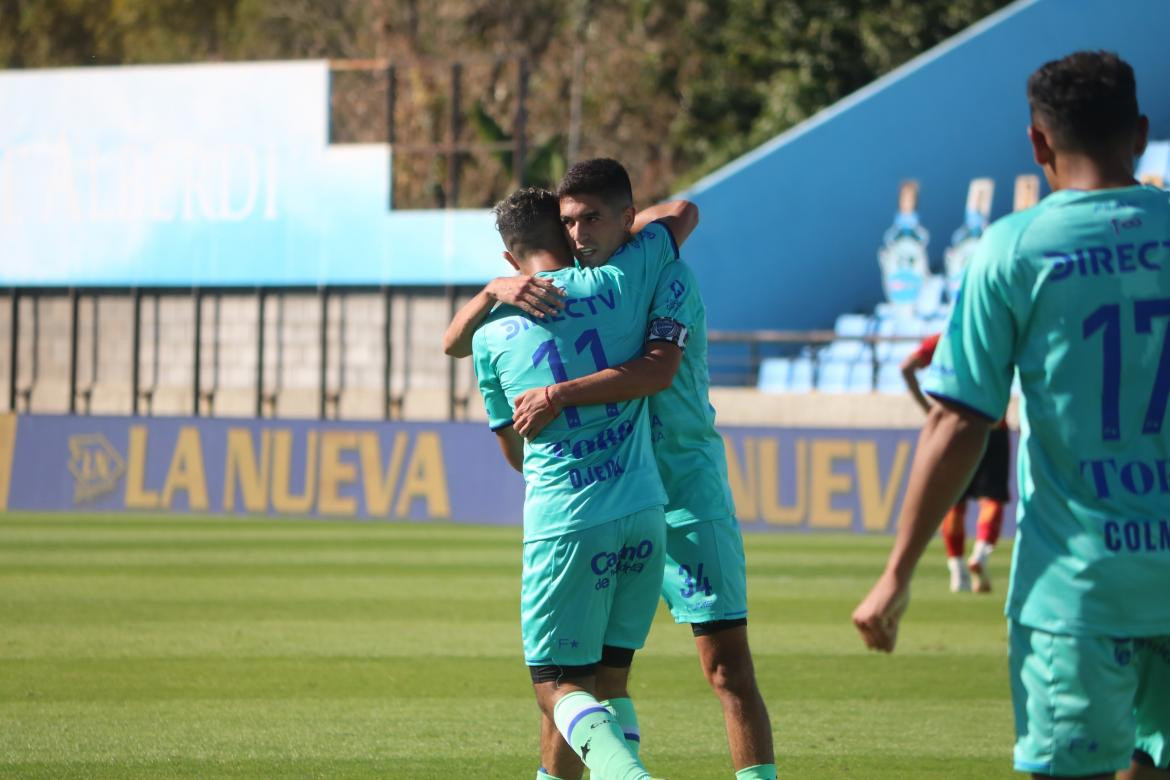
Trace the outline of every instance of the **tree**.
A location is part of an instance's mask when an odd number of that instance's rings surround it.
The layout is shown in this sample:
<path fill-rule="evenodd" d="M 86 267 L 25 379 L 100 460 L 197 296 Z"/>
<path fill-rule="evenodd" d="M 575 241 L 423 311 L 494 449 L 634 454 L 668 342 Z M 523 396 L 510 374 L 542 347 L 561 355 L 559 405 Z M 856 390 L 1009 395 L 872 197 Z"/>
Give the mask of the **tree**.
<path fill-rule="evenodd" d="M 465 59 L 461 141 L 510 136 L 516 98 L 515 56 L 524 55 L 529 65 L 526 141 L 536 153 L 526 166 L 527 180 L 545 182 L 571 156 L 569 138 L 580 157 L 613 156 L 628 164 L 641 204 L 661 198 L 818 112 L 1005 4 L 1008 0 L 573 0 L 433 0 L 79 0 L 0 0 L 0 66 L 17 67 L 297 58 L 386 58 L 402 66 L 399 139 L 404 145 L 444 142 L 450 123 L 450 62 Z M 335 141 L 380 141 L 386 137 L 385 74 L 336 74 L 332 84 Z M 487 205 L 512 184 L 510 156 L 487 153 L 461 159 L 461 205 Z M 407 159 L 396 155 L 396 189 L 420 206 L 441 198 L 447 157 Z"/>

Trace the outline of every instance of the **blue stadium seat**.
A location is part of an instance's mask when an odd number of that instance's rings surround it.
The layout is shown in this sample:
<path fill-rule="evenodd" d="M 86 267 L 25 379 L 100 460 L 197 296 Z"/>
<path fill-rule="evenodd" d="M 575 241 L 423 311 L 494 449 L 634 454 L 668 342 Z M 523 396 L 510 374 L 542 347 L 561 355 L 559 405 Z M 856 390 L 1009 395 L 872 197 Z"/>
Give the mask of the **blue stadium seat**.
<path fill-rule="evenodd" d="M 870 345 L 863 341 L 857 340 L 837 340 L 830 343 L 819 355 L 819 359 L 823 362 L 852 363 L 857 361 L 870 359 Z"/>
<path fill-rule="evenodd" d="M 871 319 L 868 315 L 854 314 L 842 314 L 837 317 L 834 328 L 835 333 L 839 338 L 828 345 L 819 353 L 819 360 L 824 361 L 851 362 L 863 359 L 869 359 L 869 345 L 862 340 L 871 330 Z"/>
<path fill-rule="evenodd" d="M 873 365 L 870 360 L 865 360 L 853 364 L 850 373 L 850 379 L 847 392 L 852 393 L 868 393 L 873 390 L 874 382 Z"/>
<path fill-rule="evenodd" d="M 881 364 L 890 364 L 896 367 L 900 367 L 901 362 L 918 348 L 920 342 L 912 341 L 900 341 L 889 343 L 886 357 Z"/>
<path fill-rule="evenodd" d="M 851 338 L 864 337 L 869 332 L 871 320 L 870 316 L 859 314 L 840 314 L 836 320 L 834 330 L 837 336 L 844 338 Z"/>
<path fill-rule="evenodd" d="M 789 376 L 788 392 L 798 393 L 812 391 L 814 384 L 813 360 L 807 356 L 802 356 L 791 360 L 791 372 Z"/>
<path fill-rule="evenodd" d="M 899 365 L 894 363 L 885 363 L 879 366 L 877 380 L 877 391 L 881 393 L 890 394 L 902 394 L 907 392 L 907 388 L 903 377 L 902 377 Z"/>
<path fill-rule="evenodd" d="M 828 393 L 846 393 L 849 385 L 852 364 L 832 361 L 820 363 L 816 381 L 816 389 L 821 392 Z"/>
<path fill-rule="evenodd" d="M 760 363 L 757 388 L 760 392 L 782 393 L 788 391 L 789 381 L 791 373 L 791 360 L 787 358 L 765 358 Z"/>
<path fill-rule="evenodd" d="M 891 335 L 906 337 L 922 338 L 929 334 L 927 324 L 925 320 L 915 317 L 906 317 L 893 320 L 893 331 Z"/>
<path fill-rule="evenodd" d="M 898 319 L 882 320 L 879 324 L 876 332 L 878 336 L 885 338 L 899 337 L 914 340 L 880 342 L 875 345 L 877 352 L 877 359 L 879 363 L 885 363 L 893 361 L 900 363 L 902 359 L 916 349 L 920 340 L 932 332 L 925 321 L 918 319 Z"/>

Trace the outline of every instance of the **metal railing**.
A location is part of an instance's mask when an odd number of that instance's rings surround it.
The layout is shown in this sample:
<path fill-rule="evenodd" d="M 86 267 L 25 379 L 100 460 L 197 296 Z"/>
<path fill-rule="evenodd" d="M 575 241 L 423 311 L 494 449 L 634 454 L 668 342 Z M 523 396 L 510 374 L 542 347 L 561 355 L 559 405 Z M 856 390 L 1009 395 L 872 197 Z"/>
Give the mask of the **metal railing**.
<path fill-rule="evenodd" d="M 7 371 L 7 410 L 92 414 L 94 396 L 103 387 L 116 387 L 122 408 L 131 415 L 158 414 L 156 399 L 164 390 L 179 391 L 185 406 L 162 411 L 193 416 L 235 414 L 270 417 L 280 413 L 282 399 L 294 391 L 314 398 L 292 415 L 334 419 L 342 417 L 345 394 L 357 391 L 379 397 L 375 409 L 359 416 L 398 420 L 408 416 L 403 401 L 412 392 L 429 394 L 435 401 L 431 415 L 464 420 L 479 400 L 473 374 L 466 363 L 439 357 L 441 331 L 461 303 L 479 290 L 477 286 L 398 287 L 357 285 L 313 287 L 0 287 L 0 299 L 9 303 L 7 353 L 0 361 L 0 371 Z M 876 388 L 880 343 L 914 341 L 918 338 L 868 336 L 846 339 L 828 330 L 788 331 L 772 330 L 738 331 L 713 330 L 708 334 L 712 385 L 756 386 L 762 361 L 770 357 L 806 355 L 817 365 L 828 343 L 852 340 L 868 345 L 861 360 L 870 360 Z M 234 368 L 234 376 L 251 371 L 250 385 L 232 385 L 237 408 L 224 410 L 219 400 L 230 392 L 220 377 Z M 47 385 L 63 391 L 65 402 L 34 409 L 34 399 Z M 111 322 L 98 316 L 101 305 L 120 300 L 124 316 Z M 352 387 L 346 376 L 360 368 L 367 379 L 377 373 L 377 386 Z M 312 385 L 287 386 L 285 377 L 294 362 L 301 378 L 312 374 Z M 166 325 L 189 342 L 163 338 L 164 310 L 183 321 Z M 368 319 L 350 322 L 355 295 L 364 298 Z M 220 309 L 230 299 L 238 315 L 245 310 L 247 322 L 230 322 Z M 119 346 L 128 359 L 112 360 L 110 345 L 121 340 L 130 342 Z M 298 298 L 300 315 L 289 313 L 289 306 Z M 173 376 L 183 376 L 187 387 L 175 386 Z M 251 398 L 242 409 L 238 403 L 242 393 Z M 235 340 L 223 335 L 234 324 Z M 360 331 L 360 343 L 354 342 L 353 331 Z M 52 303 L 56 318 L 45 312 Z"/>
<path fill-rule="evenodd" d="M 865 352 L 872 369 L 871 388 L 876 389 L 881 361 L 878 348 L 879 344 L 903 344 L 921 342 L 921 336 L 841 336 L 830 330 L 808 330 L 800 331 L 762 330 L 740 331 L 713 330 L 708 332 L 709 352 L 709 365 L 712 385 L 735 386 L 755 386 L 763 360 L 772 357 L 791 357 L 804 353 L 811 359 L 814 373 L 818 371 L 826 347 L 834 342 L 859 342 L 869 347 Z"/>
<path fill-rule="evenodd" d="M 347 354 L 346 313 L 350 296 L 378 297 L 381 302 L 377 358 L 383 419 L 402 418 L 404 397 L 413 384 L 412 354 L 421 349 L 439 350 L 439 333 L 415 334 L 411 302 L 423 299 L 449 320 L 461 297 L 468 297 L 479 288 L 452 286 L 421 287 L 359 286 L 304 287 L 14 287 L 0 288 L 0 297 L 9 303 L 8 331 L 3 366 L 7 375 L 7 407 L 9 411 L 31 412 L 33 395 L 47 382 L 44 355 L 66 356 L 58 374 L 67 386 L 66 401 L 60 408 L 42 410 L 75 414 L 89 414 L 95 391 L 102 382 L 127 388 L 130 415 L 151 414 L 163 375 L 179 361 L 189 361 L 189 407 L 182 412 L 193 416 L 216 415 L 220 369 L 231 349 L 246 346 L 221 339 L 218 309 L 224 299 L 250 299 L 254 325 L 249 347 L 254 350 L 251 413 L 259 417 L 275 415 L 282 391 L 286 350 L 284 302 L 291 298 L 312 296 L 319 310 L 315 320 L 316 417 L 338 418 L 347 370 L 356 359 Z M 160 340 L 163 319 L 159 313 L 164 301 L 168 307 L 189 306 L 190 350 L 184 355 L 171 354 Z M 468 389 L 457 387 L 455 361 L 448 361 L 445 386 L 449 419 L 466 412 Z M 129 323 L 119 328 L 104 328 L 97 313 L 101 303 L 115 300 L 130 305 Z M 43 311 L 49 302 L 67 303 L 68 323 L 51 330 L 67 332 L 67 344 L 56 343 L 45 324 Z M 102 360 L 112 340 L 129 338 L 129 365 L 115 367 Z M 216 321 L 210 344 L 205 337 L 205 302 L 209 302 Z M 111 382 L 108 374 L 116 367 L 128 371 L 123 380 Z M 91 301 L 90 317 L 81 317 L 81 304 Z M 82 353 L 88 356 L 88 371 L 81 375 Z M 406 307 L 405 315 L 395 318 L 395 306 Z M 144 360 L 144 349 L 150 349 L 149 360 Z M 332 314 L 330 303 L 340 300 Z M 295 345 L 304 353 L 308 344 Z M 396 357 L 401 368 L 393 370 Z"/>

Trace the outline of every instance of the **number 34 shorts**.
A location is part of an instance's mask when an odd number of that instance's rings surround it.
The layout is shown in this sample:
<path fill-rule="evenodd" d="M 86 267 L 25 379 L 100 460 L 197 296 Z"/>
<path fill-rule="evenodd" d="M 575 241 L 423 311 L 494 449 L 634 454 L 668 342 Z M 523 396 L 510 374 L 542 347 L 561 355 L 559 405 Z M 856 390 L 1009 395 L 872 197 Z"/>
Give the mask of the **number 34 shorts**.
<path fill-rule="evenodd" d="M 743 620 L 747 615 L 746 565 L 742 536 L 736 518 L 730 517 L 719 520 L 698 522 L 667 529 L 667 558 L 662 594 L 676 622 L 695 625 L 720 621 Z"/>

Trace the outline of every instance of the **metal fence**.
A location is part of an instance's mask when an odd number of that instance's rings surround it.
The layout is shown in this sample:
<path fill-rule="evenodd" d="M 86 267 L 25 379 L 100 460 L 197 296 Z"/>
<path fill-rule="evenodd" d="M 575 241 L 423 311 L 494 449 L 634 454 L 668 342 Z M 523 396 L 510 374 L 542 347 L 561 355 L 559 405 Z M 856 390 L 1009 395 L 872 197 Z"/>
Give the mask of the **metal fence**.
<path fill-rule="evenodd" d="M 40 413 L 344 418 L 349 419 L 466 419 L 478 409 L 478 396 L 470 361 L 455 361 L 441 354 L 440 336 L 454 313 L 479 287 L 393 287 L 389 286 L 261 287 L 70 288 L 36 287 L 0 288 L 0 370 L 9 411 Z M 755 386 L 763 359 L 802 353 L 816 361 L 822 347 L 841 338 L 830 331 L 713 331 L 709 332 L 711 383 L 726 386 Z M 876 383 L 878 364 L 876 344 L 888 340 L 869 336 L 857 340 L 867 343 Z"/>
<path fill-rule="evenodd" d="M 228 414 L 271 416 L 280 412 L 282 395 L 296 389 L 302 403 L 293 416 L 342 417 L 342 399 L 347 392 L 358 391 L 378 398 L 360 417 L 402 418 L 405 397 L 414 388 L 441 392 L 447 399 L 445 414 L 450 420 L 466 413 L 470 384 L 461 380 L 458 364 L 439 354 L 441 327 L 474 290 L 457 287 L 261 287 L 249 288 L 221 287 L 161 288 L 0 288 L 0 309 L 7 307 L 6 355 L 0 367 L 6 381 L 8 410 L 87 414 L 95 411 L 94 398 L 103 390 L 106 402 L 98 406 L 134 415 L 157 413 L 162 389 L 184 401 L 160 405 L 168 413 L 198 416 L 222 414 L 221 396 L 230 389 L 235 402 Z"/>
<path fill-rule="evenodd" d="M 818 371 L 827 347 L 834 342 L 850 342 L 863 344 L 861 362 L 868 362 L 872 371 L 870 384 L 872 389 L 877 389 L 881 361 L 878 348 L 879 344 L 917 344 L 922 338 L 918 336 L 842 336 L 831 330 L 812 330 L 798 331 L 768 330 L 736 331 L 713 330 L 708 333 L 711 384 L 723 386 L 755 386 L 759 375 L 761 363 L 768 358 L 807 355 L 812 363 L 814 374 Z"/>

